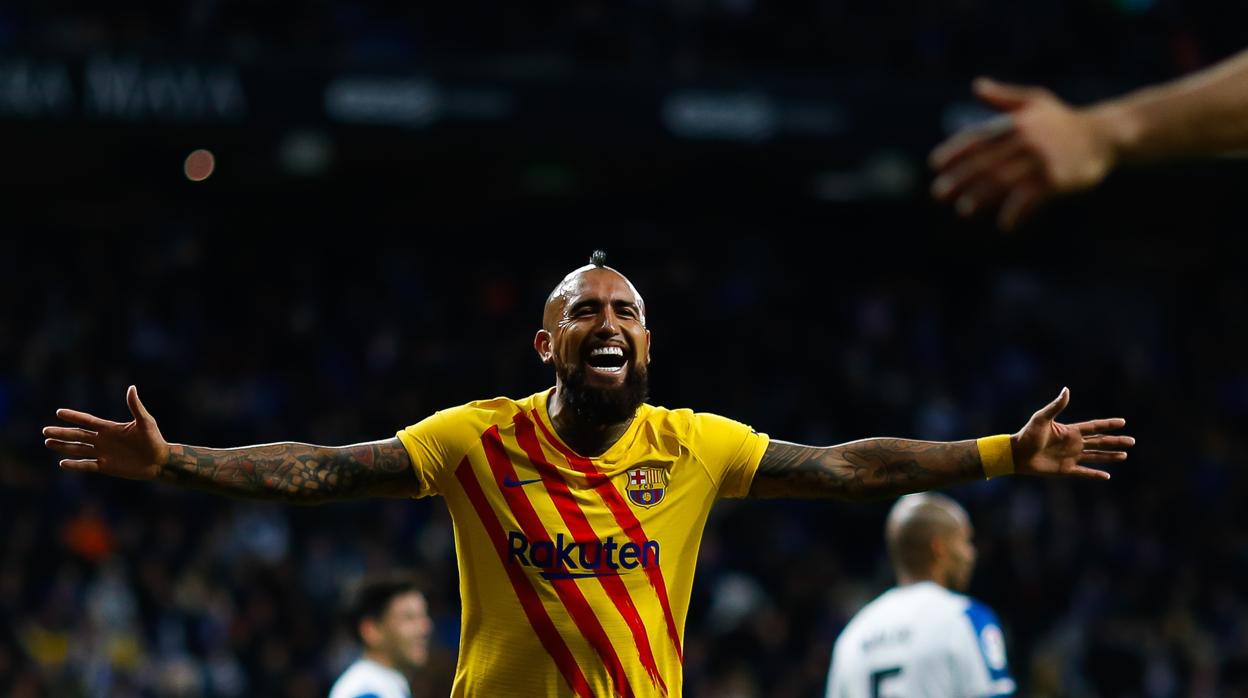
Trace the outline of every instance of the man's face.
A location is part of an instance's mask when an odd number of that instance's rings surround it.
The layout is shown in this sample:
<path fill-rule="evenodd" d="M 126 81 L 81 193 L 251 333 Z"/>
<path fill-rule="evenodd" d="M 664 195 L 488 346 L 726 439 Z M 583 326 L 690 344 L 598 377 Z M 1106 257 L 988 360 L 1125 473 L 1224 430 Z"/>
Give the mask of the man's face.
<path fill-rule="evenodd" d="M 546 314 L 546 327 L 538 335 L 536 347 L 544 362 L 553 364 L 564 391 L 563 400 L 581 416 L 597 422 L 614 422 L 629 418 L 646 398 L 649 356 L 650 332 L 645 328 L 644 303 L 624 277 L 609 269 L 592 269 L 574 276 L 564 287 L 560 298 L 553 301 Z"/>
<path fill-rule="evenodd" d="M 421 667 L 427 662 L 429 637 L 434 626 L 427 612 L 426 600 L 420 592 L 411 591 L 394 597 L 377 624 L 379 632 L 379 650 L 387 656 L 395 667 L 413 669 Z"/>
<path fill-rule="evenodd" d="M 946 568 L 948 580 L 948 588 L 958 591 L 966 591 L 969 587 L 976 560 L 976 549 L 972 541 L 973 531 L 969 525 L 961 525 L 950 533 L 946 541 Z"/>

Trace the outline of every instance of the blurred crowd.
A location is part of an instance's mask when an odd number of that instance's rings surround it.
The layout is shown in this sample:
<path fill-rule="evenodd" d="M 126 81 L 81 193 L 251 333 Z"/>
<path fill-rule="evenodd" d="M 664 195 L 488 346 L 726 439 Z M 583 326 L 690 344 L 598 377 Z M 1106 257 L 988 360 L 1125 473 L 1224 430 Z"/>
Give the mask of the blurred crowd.
<path fill-rule="evenodd" d="M 32 239 L 0 264 L 0 696 L 321 696 L 356 651 L 337 617 L 342 587 L 364 573 L 406 566 L 425 575 L 436 629 L 432 663 L 415 684 L 415 696 L 447 695 L 458 641 L 457 573 L 449 518 L 441 501 L 364 501 L 305 508 L 225 499 L 158 484 L 126 482 L 58 471 L 38 432 L 63 405 L 125 420 L 124 389 L 135 382 L 168 440 L 223 447 L 284 440 L 339 444 L 381 438 L 441 407 L 500 394 L 523 396 L 554 383 L 530 349 L 545 294 L 596 242 L 483 250 L 464 244 L 432 262 L 417 250 L 348 239 L 309 247 L 180 229 L 145 238 Z M 648 301 L 655 346 L 650 403 L 725 413 L 782 439 L 823 445 L 877 434 L 952 440 L 1013 430 L 1066 384 L 1072 391 L 1071 420 L 1122 414 L 1140 443 L 1110 483 L 1001 479 L 956 489 L 974 522 L 981 560 L 971 590 L 1002 616 L 1014 673 L 1027 696 L 1248 696 L 1248 524 L 1242 509 L 1248 367 L 1240 348 L 1248 335 L 1248 283 L 1194 267 L 1159 274 L 1155 263 L 1003 264 L 992 246 L 920 247 L 907 256 L 878 241 L 869 252 L 826 258 L 775 236 L 710 246 L 620 240 L 608 261 L 630 275 Z M 883 551 L 882 524 L 889 503 L 723 501 L 714 511 L 704 539 L 686 633 L 686 695 L 807 698 L 821 695 L 833 640 L 854 611 L 893 582 Z"/>

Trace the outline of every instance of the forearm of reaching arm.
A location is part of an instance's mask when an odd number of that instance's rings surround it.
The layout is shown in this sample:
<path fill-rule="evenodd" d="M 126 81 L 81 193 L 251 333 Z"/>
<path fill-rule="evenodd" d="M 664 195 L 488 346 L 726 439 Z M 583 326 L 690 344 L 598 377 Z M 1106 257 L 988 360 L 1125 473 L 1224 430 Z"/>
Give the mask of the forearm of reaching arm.
<path fill-rule="evenodd" d="M 336 448 L 289 442 L 225 449 L 217 449 L 171 443 L 169 459 L 162 467 L 160 477 L 164 481 L 231 496 L 306 504 L 365 497 L 407 497 L 416 494 L 417 481 L 405 449 L 397 438 Z"/>
<path fill-rule="evenodd" d="M 1119 98 L 1092 105 L 1087 109 L 1094 122 L 1110 139 L 1120 160 L 1141 160 L 1190 155 L 1210 154 L 1248 148 L 1248 50 L 1211 67 L 1171 82 L 1142 89 Z"/>
<path fill-rule="evenodd" d="M 815 447 L 774 440 L 770 442 L 755 474 L 750 493 L 754 497 L 836 498 L 850 500 L 867 500 L 887 498 L 907 493 L 945 487 L 983 478 L 984 474 L 976 441 L 934 442 L 889 438 L 873 438 L 827 447 Z"/>

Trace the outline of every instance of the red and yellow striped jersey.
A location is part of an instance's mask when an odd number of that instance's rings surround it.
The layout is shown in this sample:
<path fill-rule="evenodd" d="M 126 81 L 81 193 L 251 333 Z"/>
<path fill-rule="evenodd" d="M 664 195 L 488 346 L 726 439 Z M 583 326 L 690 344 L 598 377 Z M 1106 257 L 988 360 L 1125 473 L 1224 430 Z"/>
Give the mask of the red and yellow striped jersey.
<path fill-rule="evenodd" d="M 742 497 L 748 490 L 769 438 L 743 424 L 714 414 L 642 405 L 624 435 L 601 456 L 588 459 L 575 453 L 557 437 L 546 410 L 553 388 L 522 399 L 494 398 L 441 411 L 397 433 L 411 458 L 422 496 L 441 494 L 446 500 L 454 522 L 462 607 L 462 632 L 453 696 L 680 696 L 682 691 L 682 638 L 701 536 L 711 506 L 718 497 Z"/>

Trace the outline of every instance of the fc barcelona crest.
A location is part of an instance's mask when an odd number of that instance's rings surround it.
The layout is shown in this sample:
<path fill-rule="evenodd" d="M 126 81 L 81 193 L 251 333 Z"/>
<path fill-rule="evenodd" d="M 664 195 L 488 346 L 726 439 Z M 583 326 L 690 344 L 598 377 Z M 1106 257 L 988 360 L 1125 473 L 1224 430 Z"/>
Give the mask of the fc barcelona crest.
<path fill-rule="evenodd" d="M 651 467 L 639 467 L 627 471 L 627 477 L 626 490 L 631 501 L 636 505 L 648 508 L 658 504 L 664 499 L 667 485 L 667 472 L 665 468 Z"/>

